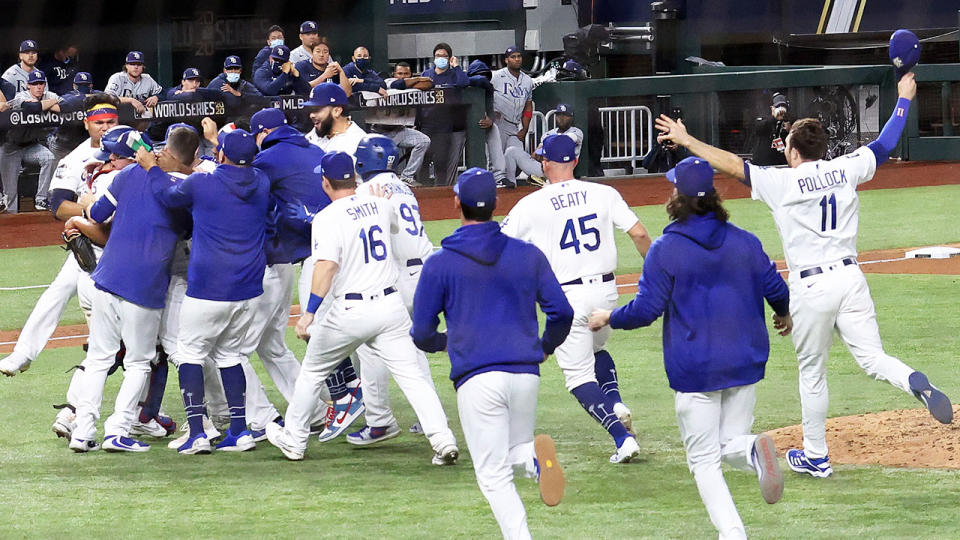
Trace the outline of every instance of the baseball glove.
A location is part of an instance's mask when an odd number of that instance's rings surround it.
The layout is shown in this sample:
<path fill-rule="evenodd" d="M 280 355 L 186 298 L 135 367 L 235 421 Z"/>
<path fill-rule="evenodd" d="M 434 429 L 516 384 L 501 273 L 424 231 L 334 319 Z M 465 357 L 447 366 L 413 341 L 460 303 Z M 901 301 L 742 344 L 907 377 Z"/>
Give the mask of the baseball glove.
<path fill-rule="evenodd" d="M 65 232 L 61 235 L 66 245 L 64 249 L 72 252 L 80 268 L 86 272 L 90 273 L 96 268 L 97 262 L 92 243 L 90 239 L 81 233 L 75 232 L 69 234 Z"/>

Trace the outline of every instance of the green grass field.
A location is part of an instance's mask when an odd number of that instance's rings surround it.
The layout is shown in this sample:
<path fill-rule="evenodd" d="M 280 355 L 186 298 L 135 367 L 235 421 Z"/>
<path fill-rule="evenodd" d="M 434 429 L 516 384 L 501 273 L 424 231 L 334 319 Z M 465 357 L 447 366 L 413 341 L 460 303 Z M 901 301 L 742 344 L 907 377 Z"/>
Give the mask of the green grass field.
<path fill-rule="evenodd" d="M 47 350 L 28 372 L 0 383 L 0 538 L 62 538 L 82 535 L 153 538 L 290 538 L 294 537 L 497 538 L 500 532 L 475 482 L 468 452 L 456 467 L 440 468 L 429 465 L 430 449 L 425 439 L 408 433 L 379 447 L 358 449 L 341 440 L 324 444 L 311 442 L 305 462 L 291 463 L 265 442 L 254 452 L 239 455 L 179 456 L 160 441 L 145 455 L 74 454 L 48 430 L 55 412 L 49 405 L 61 402 L 69 377 L 64 372 L 83 358 L 79 347 Z M 567 476 L 566 499 L 555 509 L 541 505 L 534 482 L 517 479 L 535 538 L 707 538 L 716 536 L 687 469 L 673 410 L 673 398 L 662 369 L 659 322 L 647 330 L 615 332 L 608 347 L 617 362 L 625 401 L 632 407 L 643 459 L 621 467 L 606 463 L 614 444 L 564 389 L 561 375 L 552 358 L 543 366 L 537 430 L 554 435 Z M 784 498 L 776 507 L 763 504 L 753 475 L 730 470 L 726 477 L 750 536 L 756 538 L 836 538 L 957 537 L 956 500 L 960 490 L 959 471 L 835 465 L 834 477 L 822 480 L 788 474 Z M 956 360 L 960 355 L 960 314 L 956 306 L 958 276 L 871 276 L 870 282 L 887 351 L 928 374 L 947 394 L 960 399 Z M 960 241 L 948 202 L 960 194 L 960 186 L 863 192 L 860 250 Z M 914 398 L 865 376 L 841 346 L 835 344 L 830 364 L 831 416 L 921 406 Z M 766 379 L 759 384 L 755 427 L 757 431 L 798 423 L 800 414 L 795 358 L 791 342 L 774 335 Z M 4 251 L 0 269 L 3 287 L 49 283 L 65 255 L 55 247 Z M 732 221 L 758 234 L 772 257 L 782 256 L 770 215 L 759 202 L 730 201 Z M 40 291 L 2 292 L 1 328 L 20 327 Z M 463 442 L 445 355 L 430 356 L 435 380 L 455 433 Z M 655 237 L 667 221 L 661 207 L 639 207 L 638 212 Z M 183 419 L 176 381 L 168 383 L 166 407 L 178 421 Z M 394 385 L 394 408 L 405 427 L 415 421 L 412 411 Z M 619 273 L 640 271 L 641 260 L 628 252 L 624 241 Z M 457 224 L 447 221 L 427 224 L 435 244 Z M 110 413 L 119 378 L 109 379 L 102 417 Z M 286 404 L 267 381 L 268 394 L 282 411 Z M 288 340 L 299 358 L 305 348 L 289 331 Z M 76 310 L 65 323 L 82 322 Z"/>

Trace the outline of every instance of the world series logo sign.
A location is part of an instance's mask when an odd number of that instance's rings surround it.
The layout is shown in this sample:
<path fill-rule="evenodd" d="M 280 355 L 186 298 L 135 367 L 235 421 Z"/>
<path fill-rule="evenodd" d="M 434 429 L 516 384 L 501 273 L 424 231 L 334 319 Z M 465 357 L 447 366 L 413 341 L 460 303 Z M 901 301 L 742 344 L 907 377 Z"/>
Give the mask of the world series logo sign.
<path fill-rule="evenodd" d="M 157 119 L 175 119 L 187 117 L 222 116 L 225 114 L 225 107 L 223 102 L 217 101 L 201 101 L 199 102 L 161 102 L 154 106 L 152 110 L 152 118 Z"/>

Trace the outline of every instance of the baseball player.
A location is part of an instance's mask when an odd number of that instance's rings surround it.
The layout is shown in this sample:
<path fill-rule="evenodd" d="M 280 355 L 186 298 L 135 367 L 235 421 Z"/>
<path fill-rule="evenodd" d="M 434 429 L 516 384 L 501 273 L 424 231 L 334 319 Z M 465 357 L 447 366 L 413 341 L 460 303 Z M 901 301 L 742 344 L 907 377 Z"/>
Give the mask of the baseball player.
<path fill-rule="evenodd" d="M 499 129 L 494 121 L 496 114 L 494 109 L 495 93 L 493 85 L 491 84 L 492 72 L 487 64 L 480 60 L 473 60 L 466 69 L 469 79 L 469 85 L 483 89 L 485 96 L 485 115 L 478 122 L 479 126 L 486 131 L 486 140 L 485 149 L 487 157 L 488 168 L 493 173 L 499 187 L 511 187 L 506 181 L 504 156 L 502 139 Z"/>
<path fill-rule="evenodd" d="M 250 166 L 257 151 L 255 138 L 246 131 L 237 129 L 226 134 L 218 154 L 219 166 L 211 173 L 195 173 L 181 181 L 174 182 L 157 167 L 149 171 L 154 193 L 166 206 L 173 208 L 189 208 L 193 219 L 193 241 L 188 270 L 188 285 L 181 309 L 177 348 L 180 381 L 191 437 L 177 450 L 182 454 L 210 453 L 211 448 L 202 424 L 204 390 L 202 365 L 210 357 L 219 367 L 231 417 L 230 428 L 216 449 L 228 451 L 244 451 L 254 449 L 256 444 L 246 422 L 245 399 L 246 380 L 243 364 L 255 345 L 247 336 L 258 297 L 263 293 L 262 283 L 265 266 L 264 244 L 269 197 L 269 181 L 263 172 Z"/>
<path fill-rule="evenodd" d="M 101 224 L 113 216 L 110 234 L 97 267 L 90 275 L 96 286 L 93 298 L 88 351 L 79 378 L 76 423 L 69 446 L 76 452 L 97 451 L 96 426 L 106 378 L 122 338 L 125 346 L 124 378 L 117 396 L 114 413 L 105 421 L 103 447 L 106 451 L 127 452 L 146 452 L 151 446 L 129 437 L 141 393 L 149 378 L 150 364 L 154 361 L 161 317 L 170 278 L 170 267 L 180 235 L 174 216 L 154 198 L 144 169 L 134 164 L 123 169 L 89 211 L 89 220 Z M 133 147 L 142 142 L 138 132 L 128 129 L 120 137 L 117 144 Z M 65 228 L 70 229 L 74 223 L 85 218 L 75 216 L 66 221 Z"/>
<path fill-rule="evenodd" d="M 206 88 L 212 90 L 219 90 L 222 94 L 222 98 L 228 111 L 231 115 L 239 113 L 238 109 L 262 95 L 253 83 L 242 79 L 242 64 L 239 56 L 230 55 L 225 58 L 223 65 L 223 72 L 209 82 Z"/>
<path fill-rule="evenodd" d="M 326 152 L 343 152 L 353 155 L 360 141 L 367 133 L 355 123 L 345 114 L 348 96 L 341 86 L 330 82 L 326 82 L 315 86 L 310 94 L 310 99 L 303 104 L 315 128 L 305 135 L 311 143 L 318 146 Z"/>
<path fill-rule="evenodd" d="M 301 42 L 300 46 L 292 50 L 290 56 L 290 61 L 295 64 L 304 60 L 310 59 L 313 47 L 322 41 L 319 34 L 319 28 L 317 22 L 308 20 L 301 23 L 299 30 L 299 38 Z"/>
<path fill-rule="evenodd" d="M 316 260 L 310 297 L 296 328 L 298 336 L 309 339 L 293 399 L 285 414 L 285 427 L 270 423 L 267 429 L 267 438 L 291 460 L 303 460 L 309 434 L 310 416 L 318 401 L 321 383 L 345 357 L 364 344 L 382 359 L 412 406 L 434 451 L 432 462 L 437 465 L 453 465 L 458 457 L 459 451 L 438 396 L 430 381 L 430 374 L 418 365 L 416 349 L 409 335 L 410 319 L 395 286 L 398 275 L 391 233 L 399 230 L 398 219 L 392 204 L 382 198 L 357 195 L 353 157 L 343 152 L 330 152 L 324 156 L 319 167 L 324 189 L 333 201 L 312 220 L 313 256 Z M 310 328 L 325 296 L 331 305 L 315 327 Z"/>
<path fill-rule="evenodd" d="M 363 182 L 357 189 L 358 194 L 373 196 L 382 191 L 390 194 L 389 200 L 400 219 L 400 228 L 392 235 L 394 256 L 400 271 L 396 286 L 408 312 L 412 314 L 413 298 L 424 261 L 433 253 L 433 246 L 425 232 L 419 210 L 419 203 L 410 188 L 395 174 L 394 169 L 399 158 L 399 150 L 390 138 L 382 135 L 368 135 L 361 140 L 356 152 L 356 170 Z M 365 345 L 357 349 L 363 375 L 363 387 L 366 427 L 356 432 L 347 435 L 347 442 L 362 446 L 376 443 L 398 436 L 401 430 L 389 406 L 389 372 L 383 362 L 372 349 Z M 417 362 L 421 371 L 429 373 L 429 365 L 425 354 L 417 349 Z"/>
<path fill-rule="evenodd" d="M 127 103 L 134 107 L 137 113 L 142 114 L 149 108 L 155 106 L 162 92 L 162 87 L 148 74 L 144 73 L 144 54 L 140 51 L 130 51 L 126 56 L 124 68 L 121 72 L 114 73 L 109 79 L 104 92 L 119 97 L 122 103 Z"/>
<path fill-rule="evenodd" d="M 37 68 L 38 56 L 38 47 L 36 41 L 28 39 L 20 43 L 19 50 L 19 62 L 12 65 L 4 71 L 2 78 L 14 86 L 15 93 L 22 92 L 27 90 L 29 74 Z M 1 106 L 0 110 L 5 110 Z"/>
<path fill-rule="evenodd" d="M 658 139 L 671 140 L 710 162 L 718 171 L 734 176 L 751 189 L 752 198 L 766 203 L 771 210 L 781 237 L 787 265 L 790 271 L 791 315 L 794 323 L 793 341 L 798 357 L 804 440 L 802 448 L 787 451 L 787 461 L 792 470 L 821 478 L 832 475 L 825 437 L 825 426 L 828 407 L 826 364 L 835 329 L 861 368 L 875 379 L 886 381 L 918 398 L 940 423 L 951 423 L 953 415 L 949 399 L 928 381 L 927 377 L 884 352 L 880 338 L 875 309 L 866 280 L 856 260 L 859 204 L 856 186 L 872 179 L 877 167 L 885 161 L 901 135 L 916 87 L 913 74 L 908 72 L 898 83 L 899 98 L 893 113 L 876 140 L 852 153 L 827 161 L 823 160 L 828 137 L 817 119 L 803 119 L 794 123 L 785 142 L 785 154 L 790 168 L 765 168 L 746 163 L 737 156 L 706 144 L 689 135 L 683 123 L 661 116 L 656 122 L 661 134 Z"/>
<path fill-rule="evenodd" d="M 728 223 L 729 216 L 713 186 L 713 169 L 704 159 L 689 157 L 667 173 L 667 179 L 676 185 L 666 207 L 671 222 L 647 253 L 636 297 L 628 304 L 615 310 L 596 310 L 590 315 L 589 326 L 594 332 L 609 326 L 626 330 L 651 325 L 661 314 L 664 318 L 663 337 L 664 364 L 670 386 L 675 392 L 675 408 L 689 467 L 709 515 L 721 539 L 747 538 L 745 529 L 723 477 L 721 462 L 756 473 L 765 502 L 774 504 L 782 497 L 783 477 L 778 465 L 774 441 L 768 434 L 751 435 L 755 402 L 755 385 L 762 379 L 770 350 L 762 305 L 765 299 L 774 310 L 774 325 L 783 336 L 790 333 L 789 292 L 775 265 L 763 251 L 759 238 Z"/>
<path fill-rule="evenodd" d="M 608 186 L 575 180 L 572 174 L 577 162 L 575 140 L 563 135 L 555 135 L 546 139 L 543 145 L 544 169 L 548 182 L 542 189 L 520 199 L 503 222 L 504 234 L 533 243 L 545 253 L 576 313 L 570 335 L 557 349 L 557 364 L 564 373 L 567 388 L 577 399 L 585 410 L 606 429 L 614 439 L 618 450 L 609 458 L 612 463 L 628 462 L 639 453 L 639 447 L 632 433 L 631 411 L 622 403 L 612 357 L 604 348 L 610 330 L 592 334 L 586 324 L 587 318 L 594 309 L 613 309 L 618 298 L 614 274 L 617 264 L 617 252 L 613 234 L 615 228 L 628 233 L 640 255 L 646 255 L 651 241 L 646 229 L 616 190 Z"/>
<path fill-rule="evenodd" d="M 409 152 L 408 158 L 400 176 L 401 180 L 412 188 L 422 186 L 416 179 L 423 162 L 425 156 L 431 145 L 431 138 L 415 128 L 416 116 L 415 108 L 388 110 L 384 116 L 391 119 L 392 124 L 379 123 L 367 116 L 367 124 L 378 132 L 392 139 L 397 146 Z M 433 83 L 430 79 L 422 77 L 413 77 L 411 67 L 407 62 L 401 61 L 395 65 L 393 76 L 388 78 L 384 81 L 388 88 L 387 92 L 392 93 L 412 89 L 426 90 L 432 88 Z"/>
<path fill-rule="evenodd" d="M 337 82 L 347 92 L 352 92 L 351 84 L 346 76 L 341 78 L 342 68 L 338 62 L 330 58 L 330 46 L 325 42 L 321 42 L 313 47 L 311 58 L 297 63 L 296 68 L 300 74 L 296 87 L 297 93 L 309 94 L 311 89 L 317 85 L 326 82 Z"/>
<path fill-rule="evenodd" d="M 560 134 L 567 136 L 574 140 L 576 157 L 579 158 L 584 136 L 582 131 L 578 128 L 573 126 L 573 110 L 569 105 L 559 104 L 555 109 L 556 127 L 544 133 L 537 151 L 530 155 L 521 147 L 513 146 L 507 147 L 504 154 L 506 181 L 506 187 L 516 187 L 516 171 L 518 167 L 530 177 L 532 183 L 542 185 L 543 170 L 541 164 L 542 158 L 542 153 L 538 153 L 542 146 L 544 140 L 551 135 Z"/>
<path fill-rule="evenodd" d="M 494 90 L 494 107 L 496 115 L 495 121 L 499 130 L 504 151 L 510 147 L 524 148 L 526 136 L 532 116 L 533 108 L 532 96 L 533 84 L 532 79 L 521 70 L 523 59 L 522 52 L 518 47 L 512 46 L 505 50 L 504 57 L 506 67 L 493 72 L 491 80 Z"/>
<path fill-rule="evenodd" d="M 268 61 L 264 63 L 254 72 L 253 81 L 257 88 L 263 95 L 272 96 L 294 93 L 296 84 L 299 76 L 299 72 L 290 60 L 290 49 L 284 45 L 280 45 L 271 49 Z"/>
<path fill-rule="evenodd" d="M 552 439 L 547 435 L 534 436 L 540 364 L 566 339 L 574 314 L 546 258 L 538 248 L 503 235 L 498 224 L 491 219 L 497 200 L 496 182 L 489 171 L 473 167 L 460 175 L 454 190 L 456 203 L 461 211 L 461 227 L 441 241 L 442 248 L 425 262 L 414 300 L 414 324 L 410 332 L 419 348 L 428 352 L 449 351 L 451 366 L 450 377 L 457 391 L 458 411 L 480 489 L 489 504 L 505 539 L 530 539 L 524 506 L 512 481 L 515 471 L 528 477 L 538 477 L 541 498 L 550 506 L 560 503 L 565 484 Z M 539 338 L 536 305 L 547 315 L 543 336 Z M 444 314 L 448 333 L 437 333 L 440 312 Z"/>
<path fill-rule="evenodd" d="M 257 54 L 254 59 L 251 69 L 254 74 L 264 63 L 267 63 L 272 49 L 285 44 L 284 33 L 283 29 L 277 25 L 273 25 L 267 30 L 266 40 L 266 44 Z"/>

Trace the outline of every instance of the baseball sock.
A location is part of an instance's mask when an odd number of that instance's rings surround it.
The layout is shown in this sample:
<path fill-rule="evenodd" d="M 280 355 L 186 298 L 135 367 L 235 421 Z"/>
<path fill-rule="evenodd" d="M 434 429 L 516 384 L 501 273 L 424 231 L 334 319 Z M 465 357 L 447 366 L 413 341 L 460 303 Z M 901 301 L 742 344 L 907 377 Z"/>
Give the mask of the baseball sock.
<path fill-rule="evenodd" d="M 166 353 L 158 347 L 158 359 L 156 364 L 151 365 L 151 374 L 149 382 L 148 393 L 140 414 L 140 422 L 147 422 L 154 417 L 158 416 L 164 393 L 168 376 L 168 363 Z"/>
<path fill-rule="evenodd" d="M 335 368 L 334 372 L 329 375 L 325 381 L 329 391 L 332 400 L 336 401 L 344 397 L 349 393 L 350 387 L 357 386 L 349 384 L 357 380 L 356 373 L 351 360 L 348 356 Z"/>
<path fill-rule="evenodd" d="M 598 383 L 594 382 L 589 382 L 574 388 L 571 392 L 578 400 L 583 408 L 608 431 L 615 441 L 618 448 L 622 445 L 624 441 L 629 435 L 625 428 L 613 411 L 614 402 L 600 390 Z"/>
<path fill-rule="evenodd" d="M 220 368 L 221 377 L 230 413 L 230 433 L 235 436 L 246 430 L 245 405 L 245 400 L 246 380 L 242 366 L 240 364 L 226 368 Z"/>
<path fill-rule="evenodd" d="M 191 436 L 204 433 L 203 424 L 203 416 L 205 412 L 204 399 L 204 383 L 202 366 L 195 364 L 184 364 L 179 365 L 179 381 Z"/>
<path fill-rule="evenodd" d="M 611 355 L 605 350 L 600 350 L 594 354 L 595 360 L 595 374 L 599 385 L 603 393 L 607 396 L 612 399 L 614 403 L 622 402 L 619 390 L 616 368 Z"/>

